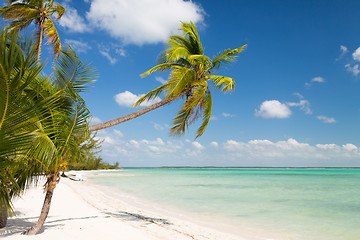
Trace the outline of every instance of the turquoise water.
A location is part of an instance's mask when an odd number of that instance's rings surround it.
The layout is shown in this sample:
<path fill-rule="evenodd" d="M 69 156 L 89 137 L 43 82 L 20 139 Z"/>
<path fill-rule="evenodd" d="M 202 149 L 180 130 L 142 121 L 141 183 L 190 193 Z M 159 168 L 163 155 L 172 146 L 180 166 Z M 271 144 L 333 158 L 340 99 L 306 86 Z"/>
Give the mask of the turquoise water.
<path fill-rule="evenodd" d="M 245 223 L 253 228 L 276 233 L 289 239 L 310 240 L 326 239 L 333 240 L 360 240 L 360 169 L 154 169 L 149 169 L 127 169 L 123 171 L 105 172 L 90 177 L 91 180 L 99 184 L 119 189 L 124 192 L 162 204 L 223 221 L 227 221 L 234 226 L 241 226 Z"/>

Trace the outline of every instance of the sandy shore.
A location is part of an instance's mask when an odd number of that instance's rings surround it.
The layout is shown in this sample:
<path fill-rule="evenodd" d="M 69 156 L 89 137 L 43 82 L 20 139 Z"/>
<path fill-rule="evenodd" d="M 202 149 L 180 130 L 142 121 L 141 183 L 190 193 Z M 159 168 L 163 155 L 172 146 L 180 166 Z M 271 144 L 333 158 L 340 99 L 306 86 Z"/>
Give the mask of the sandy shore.
<path fill-rule="evenodd" d="M 0 229 L 0 239 L 7 239 L 106 239 L 152 240 L 179 240 L 196 239 L 201 240 L 208 239 L 231 240 L 260 239 L 254 236 L 250 236 L 249 233 L 240 236 L 217 230 L 213 228 L 196 224 L 188 218 L 180 216 L 171 216 L 167 215 L 162 211 L 157 212 L 153 210 L 146 209 L 146 206 L 133 205 L 123 201 L 117 196 L 106 193 L 100 190 L 93 185 L 86 182 L 80 182 L 72 181 L 67 178 L 62 178 L 55 190 L 49 215 L 42 230 L 38 235 L 32 236 L 23 236 L 20 233 L 30 227 L 36 222 L 39 215 L 44 197 L 41 186 L 30 188 L 21 198 L 17 199 L 14 203 L 16 214 L 17 215 L 8 220 L 8 226 L 4 229 Z"/>

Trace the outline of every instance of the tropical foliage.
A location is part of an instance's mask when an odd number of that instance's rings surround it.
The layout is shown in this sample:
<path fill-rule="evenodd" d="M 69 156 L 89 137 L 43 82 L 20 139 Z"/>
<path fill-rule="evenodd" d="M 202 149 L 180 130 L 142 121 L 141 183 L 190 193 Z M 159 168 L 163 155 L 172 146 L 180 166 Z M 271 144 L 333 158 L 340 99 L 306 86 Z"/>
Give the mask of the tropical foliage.
<path fill-rule="evenodd" d="M 79 144 L 79 148 L 72 152 L 68 152 L 68 163 L 67 170 L 85 170 L 108 169 L 115 169 L 119 168 L 119 163 L 111 164 L 104 162 L 102 158 L 96 155 L 101 152 L 101 146 L 102 140 L 96 137 L 96 134 L 92 134 L 87 138 L 83 135 L 76 136 L 77 140 Z"/>
<path fill-rule="evenodd" d="M 173 125 L 170 130 L 170 134 L 175 135 L 180 135 L 184 133 L 189 125 L 193 124 L 201 115 L 202 123 L 197 131 L 196 138 L 200 137 L 204 132 L 209 122 L 212 111 L 212 98 L 210 90 L 210 85 L 222 92 L 229 92 L 233 91 L 235 87 L 235 83 L 234 79 L 225 76 L 213 75 L 212 71 L 218 71 L 222 66 L 232 62 L 236 59 L 237 55 L 245 49 L 246 45 L 235 49 L 228 49 L 221 52 L 212 59 L 204 55 L 204 51 L 196 28 L 193 23 L 182 23 L 181 30 L 184 35 L 174 35 L 170 37 L 166 49 L 161 55 L 159 64 L 141 75 L 144 77 L 156 71 L 171 71 L 167 82 L 161 86 L 151 91 L 138 100 L 133 107 L 139 106 L 144 102 L 152 100 L 164 93 L 165 99 L 159 102 L 135 112 L 118 118 L 101 123 L 95 124 L 89 127 L 89 132 L 108 128 L 132 119 L 179 99 L 186 99 L 173 121 Z"/>
<path fill-rule="evenodd" d="M 40 63 L 41 51 L 44 37 L 48 37 L 47 44 L 52 44 L 55 58 L 58 58 L 61 52 L 61 44 L 58 32 L 57 31 L 51 18 L 51 16 L 56 15 L 55 21 L 60 19 L 63 15 L 65 11 L 65 8 L 52 0 L 7 0 L 7 6 L 0 9 L 0 15 L 7 21 L 12 21 L 6 28 L 7 31 L 12 32 L 18 32 L 24 29 L 34 22 L 37 27 L 34 39 L 35 41 L 35 45 L 37 48 L 37 54 L 38 60 Z"/>
<path fill-rule="evenodd" d="M 186 132 L 187 127 L 201 116 L 202 123 L 196 134 L 196 139 L 203 134 L 210 120 L 212 109 L 212 98 L 210 90 L 210 86 L 214 86 L 215 89 L 225 93 L 233 91 L 235 87 L 235 83 L 234 79 L 226 76 L 213 75 L 212 71 L 217 70 L 224 65 L 234 61 L 238 53 L 244 50 L 246 45 L 232 50 L 228 49 L 220 53 L 212 59 L 204 55 L 204 51 L 196 28 L 193 23 L 182 23 L 181 29 L 184 35 L 174 35 L 169 38 L 167 49 L 162 53 L 159 64 L 141 75 L 145 77 L 156 71 L 170 71 L 169 79 L 165 84 L 153 90 L 138 100 L 134 106 L 138 106 L 142 103 L 156 98 L 163 92 L 166 99 L 171 99 L 175 100 L 183 97 L 185 100 L 179 111 L 174 119 L 170 133 L 174 135 L 180 135 Z"/>
<path fill-rule="evenodd" d="M 43 66 L 38 64 L 36 56 L 36 49 L 32 46 L 31 41 L 24 42 L 14 34 L 6 34 L 2 32 L 0 39 L 0 166 L 0 201 L 4 203 L 7 209 L 11 209 L 11 200 L 13 196 L 19 195 L 29 182 L 37 178 L 43 172 L 46 177 L 45 189 L 46 193 L 44 205 L 39 219 L 36 225 L 26 233 L 34 234 L 40 230 L 46 218 L 50 206 L 52 194 L 60 178 L 59 172 L 67 167 L 69 156 L 74 152 L 79 151 L 80 147 L 78 136 L 82 135 L 85 140 L 88 135 L 87 126 L 89 119 L 89 112 L 80 94 L 87 89 L 87 85 L 93 81 L 96 76 L 93 69 L 80 61 L 71 48 L 63 52 L 54 66 L 54 72 L 49 76 L 40 75 Z"/>
<path fill-rule="evenodd" d="M 57 109 L 60 104 L 60 95 L 56 93 L 50 96 L 45 97 L 41 100 L 34 102 L 38 94 L 31 90 L 38 82 L 33 81 L 40 72 L 43 66 L 38 66 L 36 57 L 35 50 L 31 45 L 31 41 L 25 41 L 21 39 L 15 34 L 7 35 L 2 30 L 0 33 L 0 142 L 0 201 L 4 204 L 6 209 L 11 210 L 11 198 L 16 195 L 19 195 L 25 187 L 29 180 L 33 180 L 42 170 L 41 165 L 35 160 L 34 156 L 38 154 L 42 150 L 46 151 L 46 145 L 43 149 L 34 147 L 34 145 L 38 129 L 39 122 L 48 118 L 46 109 Z"/>

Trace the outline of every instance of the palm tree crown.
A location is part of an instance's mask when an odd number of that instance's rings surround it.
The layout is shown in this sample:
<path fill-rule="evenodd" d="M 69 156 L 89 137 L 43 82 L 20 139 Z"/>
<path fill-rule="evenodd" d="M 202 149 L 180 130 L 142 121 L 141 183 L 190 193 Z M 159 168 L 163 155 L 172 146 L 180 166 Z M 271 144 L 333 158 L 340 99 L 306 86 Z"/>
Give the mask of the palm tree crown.
<path fill-rule="evenodd" d="M 45 35 L 48 39 L 47 44 L 52 44 L 55 57 L 57 59 L 61 51 L 61 44 L 59 36 L 57 31 L 54 25 L 54 23 L 50 17 L 55 14 L 56 16 L 55 20 L 59 20 L 63 15 L 65 11 L 65 8 L 52 0 L 7 0 L 8 5 L 0 9 L 0 15 L 7 21 L 11 21 L 10 25 L 5 29 L 11 32 L 17 32 L 22 30 L 28 26 L 33 22 L 36 24 L 37 28 L 35 36 L 35 44 L 37 48 L 38 62 L 40 62 L 42 44 Z"/>
<path fill-rule="evenodd" d="M 173 100 L 184 98 L 185 100 L 173 121 L 173 125 L 170 131 L 171 134 L 178 135 L 185 133 L 186 128 L 196 120 L 200 115 L 202 119 L 202 123 L 197 132 L 196 139 L 203 134 L 210 120 L 212 109 L 212 99 L 209 85 L 213 85 L 215 89 L 224 92 L 230 92 L 234 90 L 235 82 L 233 78 L 223 76 L 213 75 L 211 71 L 217 70 L 223 65 L 234 61 L 238 53 L 244 50 L 246 45 L 232 50 L 230 49 L 225 50 L 217 55 L 212 59 L 204 55 L 204 51 L 197 31 L 195 25 L 192 23 L 182 23 L 181 30 L 185 33 L 181 36 L 176 34 L 170 37 L 167 48 L 161 56 L 159 64 L 141 75 L 146 76 L 156 71 L 164 71 L 169 70 L 170 74 L 167 82 L 163 85 L 153 90 L 138 100 L 134 106 L 138 106 L 145 101 L 151 100 L 157 97 L 163 92 L 166 99 Z"/>

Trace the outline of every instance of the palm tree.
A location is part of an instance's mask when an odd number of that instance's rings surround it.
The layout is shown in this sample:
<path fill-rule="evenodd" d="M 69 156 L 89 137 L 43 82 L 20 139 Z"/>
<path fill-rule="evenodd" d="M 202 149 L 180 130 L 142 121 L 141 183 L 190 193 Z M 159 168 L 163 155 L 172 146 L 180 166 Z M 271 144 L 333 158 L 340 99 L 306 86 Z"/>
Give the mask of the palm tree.
<path fill-rule="evenodd" d="M 35 180 L 42 170 L 41 165 L 36 162 L 33 158 L 36 152 L 41 150 L 47 152 L 46 145 L 31 152 L 29 151 L 33 146 L 36 136 L 36 132 L 38 128 L 38 122 L 47 118 L 47 112 L 43 109 L 56 109 L 60 102 L 59 94 L 57 93 L 36 102 L 32 101 L 39 93 L 30 90 L 34 88 L 34 83 L 33 79 L 42 71 L 43 65 L 37 65 L 36 50 L 32 45 L 31 41 L 24 41 L 15 34 L 7 35 L 2 29 L 0 32 L 0 132 L 0 200 L 2 213 L 0 219 L 3 227 L 6 223 L 6 219 L 7 215 L 4 210 L 11 213 L 11 200 L 14 196 L 19 195 L 30 181 Z"/>
<path fill-rule="evenodd" d="M 87 64 L 81 62 L 70 48 L 69 52 L 64 52 L 60 57 L 56 63 L 54 73 L 47 78 L 39 77 L 35 80 L 43 84 L 36 84 L 39 89 L 33 89 L 37 92 L 42 92 L 34 99 L 34 102 L 40 101 L 59 92 L 61 95 L 62 105 L 56 109 L 48 109 L 47 113 L 49 117 L 40 122 L 36 134 L 36 141 L 33 147 L 30 151 L 36 153 L 31 156 L 41 163 L 42 168 L 46 175 L 46 182 L 44 186 L 46 194 L 39 218 L 35 225 L 22 234 L 33 235 L 40 231 L 47 217 L 49 211 L 54 190 L 60 179 L 60 172 L 64 170 L 68 164 L 68 156 L 72 152 L 76 152 L 80 150 L 79 137 L 77 136 L 85 134 L 87 138 L 88 132 L 89 111 L 85 105 L 85 101 L 81 98 L 80 93 L 86 90 L 86 85 L 92 82 L 95 76 L 91 67 Z M 37 150 L 38 146 L 46 146 L 47 152 Z"/>
<path fill-rule="evenodd" d="M 56 60 L 59 56 L 61 51 L 61 44 L 59 36 L 57 31 L 51 18 L 51 16 L 55 14 L 56 16 L 55 21 L 59 20 L 63 15 L 65 11 L 65 8 L 52 0 L 7 0 L 8 5 L 0 9 L 0 15 L 7 21 L 11 21 L 10 25 L 5 29 L 11 32 L 18 32 L 22 30 L 34 22 L 37 28 L 35 36 L 35 44 L 37 48 L 37 59 L 40 64 L 41 52 L 44 37 L 46 36 L 49 38 L 46 44 L 52 44 L 54 54 Z"/>
<path fill-rule="evenodd" d="M 223 65 L 234 61 L 238 53 L 244 50 L 246 45 L 232 50 L 228 49 L 218 54 L 212 59 L 204 55 L 204 51 L 197 31 L 195 25 L 192 23 L 182 23 L 181 29 L 184 35 L 175 35 L 171 36 L 168 42 L 166 50 L 162 53 L 159 64 L 141 75 L 144 77 L 156 71 L 170 71 L 169 79 L 165 84 L 151 91 L 142 97 L 135 103 L 133 107 L 140 106 L 143 102 L 153 100 L 163 92 L 165 96 L 164 100 L 135 112 L 116 119 L 90 126 L 89 131 L 95 131 L 113 126 L 126 121 L 130 120 L 181 98 L 185 100 L 173 121 L 173 125 L 169 132 L 173 135 L 180 135 L 184 133 L 187 127 L 195 121 L 200 115 L 202 119 L 201 127 L 197 130 L 196 139 L 203 134 L 210 120 L 212 109 L 212 100 L 209 85 L 213 85 L 215 89 L 224 92 L 230 92 L 234 90 L 235 82 L 232 78 L 223 76 L 213 75 L 211 71 L 218 70 Z"/>

